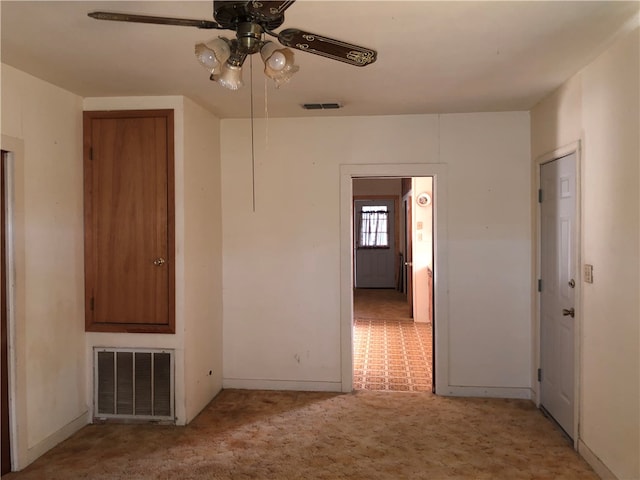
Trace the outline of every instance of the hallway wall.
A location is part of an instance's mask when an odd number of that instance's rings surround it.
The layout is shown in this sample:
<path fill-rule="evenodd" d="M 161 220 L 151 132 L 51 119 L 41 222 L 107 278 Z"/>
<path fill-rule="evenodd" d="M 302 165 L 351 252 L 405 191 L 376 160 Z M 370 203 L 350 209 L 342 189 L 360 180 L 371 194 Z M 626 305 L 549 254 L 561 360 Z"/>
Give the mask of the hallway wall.
<path fill-rule="evenodd" d="M 640 349 L 640 199 L 639 137 L 640 85 L 639 79 L 640 35 L 636 16 L 635 26 L 598 58 L 532 110 L 532 159 L 573 142 L 581 141 L 582 202 L 582 263 L 593 265 L 593 284 L 582 283 L 582 303 L 576 307 L 581 328 L 580 383 L 580 450 L 594 465 L 604 467 L 603 475 L 613 474 L 620 479 L 635 479 L 640 478 Z"/>
<path fill-rule="evenodd" d="M 447 382 L 460 387 L 457 391 L 530 396 L 531 380 L 531 301 L 530 158 L 529 115 L 525 112 L 472 114 L 268 119 L 268 138 L 264 119 L 255 119 L 255 177 L 252 168 L 250 126 L 248 120 L 221 120 L 224 271 L 223 276 L 224 340 L 224 386 L 248 388 L 294 388 L 339 390 L 342 384 L 340 338 L 340 164 L 391 164 L 408 162 L 446 164 L 448 169 L 449 327 L 446 340 L 452 353 Z M 255 179 L 256 208 L 253 212 L 252 186 Z M 499 304 L 494 301 L 497 295 L 504 300 Z"/>
<path fill-rule="evenodd" d="M 13 351 L 16 376 L 13 384 L 16 431 L 12 446 L 18 453 L 14 467 L 22 468 L 53 446 L 87 423 L 88 413 L 85 389 L 83 229 L 82 126 L 82 98 L 6 65 L 2 65 L 2 148 L 8 150 L 21 149 L 15 159 L 13 180 L 14 196 L 13 228 L 9 235 L 13 238 L 15 267 L 14 321 L 15 333 Z"/>

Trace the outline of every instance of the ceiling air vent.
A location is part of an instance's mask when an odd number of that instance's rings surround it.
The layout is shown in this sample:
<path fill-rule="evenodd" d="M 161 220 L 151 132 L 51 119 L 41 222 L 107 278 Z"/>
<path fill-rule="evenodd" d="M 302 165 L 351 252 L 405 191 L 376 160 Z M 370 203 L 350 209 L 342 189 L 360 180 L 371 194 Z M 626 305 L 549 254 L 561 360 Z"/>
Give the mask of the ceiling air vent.
<path fill-rule="evenodd" d="M 338 109 L 343 107 L 338 103 L 307 103 L 302 105 L 303 108 L 309 110 L 321 110 Z"/>

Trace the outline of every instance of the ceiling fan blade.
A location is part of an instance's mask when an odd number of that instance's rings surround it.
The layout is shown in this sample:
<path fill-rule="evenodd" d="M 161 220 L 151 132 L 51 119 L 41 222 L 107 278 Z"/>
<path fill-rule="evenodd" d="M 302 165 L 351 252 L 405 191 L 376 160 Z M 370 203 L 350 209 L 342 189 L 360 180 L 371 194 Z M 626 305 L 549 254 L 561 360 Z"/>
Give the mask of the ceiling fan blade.
<path fill-rule="evenodd" d="M 374 50 L 308 32 L 303 31 L 296 29 L 286 29 L 278 34 L 278 38 L 279 42 L 286 46 L 322 56 L 357 66 L 366 66 L 376 61 L 378 53 Z"/>
<path fill-rule="evenodd" d="M 252 11 L 257 12 L 261 15 L 269 18 L 276 17 L 280 15 L 295 2 L 295 0 L 275 1 L 259 1 L 255 0 L 249 2 L 249 6 Z"/>
<path fill-rule="evenodd" d="M 91 17 L 100 20 L 118 21 L 127 22 L 142 23 L 168 25 L 185 26 L 196 27 L 202 29 L 221 29 L 222 27 L 215 22 L 206 20 L 187 19 L 140 15 L 122 13 L 102 12 L 92 12 L 87 15 Z"/>

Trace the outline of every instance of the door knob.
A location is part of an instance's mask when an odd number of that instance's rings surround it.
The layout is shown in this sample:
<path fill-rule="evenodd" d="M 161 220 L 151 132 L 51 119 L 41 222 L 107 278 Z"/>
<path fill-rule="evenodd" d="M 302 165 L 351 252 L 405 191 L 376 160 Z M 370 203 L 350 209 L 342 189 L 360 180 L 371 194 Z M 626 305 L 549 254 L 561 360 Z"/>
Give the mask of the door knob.
<path fill-rule="evenodd" d="M 153 263 L 157 266 L 160 266 L 164 264 L 165 264 L 165 259 L 161 257 L 160 257 L 153 261 Z"/>
<path fill-rule="evenodd" d="M 571 309 L 563 309 L 562 312 L 563 316 L 569 316 L 573 318 L 574 318 L 575 313 L 574 308 L 569 308 Z"/>
<path fill-rule="evenodd" d="M 412 266 L 412 262 L 405 262 L 404 265 L 407 266 Z"/>

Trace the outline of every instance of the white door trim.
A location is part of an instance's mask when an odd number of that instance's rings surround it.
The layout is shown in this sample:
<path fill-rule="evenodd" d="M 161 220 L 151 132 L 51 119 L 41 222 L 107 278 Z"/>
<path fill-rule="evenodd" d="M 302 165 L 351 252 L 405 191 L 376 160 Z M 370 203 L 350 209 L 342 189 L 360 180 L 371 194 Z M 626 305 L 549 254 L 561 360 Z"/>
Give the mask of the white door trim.
<path fill-rule="evenodd" d="M 435 335 L 434 349 L 435 357 L 435 393 L 444 393 L 449 384 L 448 291 L 447 209 L 447 164 L 418 164 L 349 164 L 340 166 L 340 300 L 341 334 L 341 383 L 343 392 L 350 392 L 353 388 L 353 260 L 353 234 L 352 182 L 353 178 L 368 177 L 393 178 L 404 177 L 433 177 L 434 253 L 434 293 Z"/>
<path fill-rule="evenodd" d="M 24 469 L 28 464 L 27 424 L 26 365 L 25 298 L 24 274 L 20 279 L 16 275 L 16 271 L 24 271 L 25 254 L 24 247 L 24 225 L 22 219 L 24 208 L 24 145 L 22 139 L 1 135 L 1 148 L 9 152 L 5 173 L 6 203 L 6 234 L 7 304 L 7 323 L 9 390 L 9 413 L 12 471 Z"/>
<path fill-rule="evenodd" d="M 542 155 L 535 159 L 535 175 L 536 187 L 534 193 L 534 197 L 536 205 L 536 270 L 533 285 L 537 287 L 541 272 L 541 206 L 538 200 L 538 192 L 541 187 L 541 171 L 542 165 L 566 156 L 575 153 L 576 199 L 575 211 L 576 233 L 575 263 L 576 267 L 575 310 L 574 339 L 574 431 L 570 432 L 573 439 L 574 447 L 577 451 L 580 432 L 580 425 L 581 399 L 580 395 L 581 381 L 581 373 L 582 317 L 583 306 L 582 297 L 582 260 L 583 256 L 582 225 L 582 186 L 581 163 L 581 142 L 579 140 Z M 540 407 L 540 384 L 537 380 L 537 371 L 541 364 L 540 355 L 541 345 L 540 341 L 541 333 L 541 308 L 540 295 L 536 287 L 535 292 L 536 301 L 534 303 L 535 312 L 534 339 L 534 370 L 533 374 L 535 389 L 535 397 L 536 405 Z"/>

